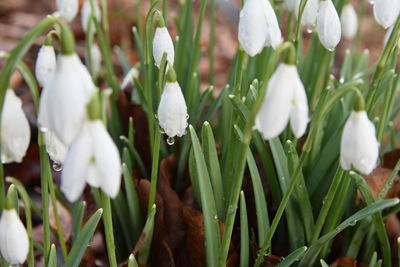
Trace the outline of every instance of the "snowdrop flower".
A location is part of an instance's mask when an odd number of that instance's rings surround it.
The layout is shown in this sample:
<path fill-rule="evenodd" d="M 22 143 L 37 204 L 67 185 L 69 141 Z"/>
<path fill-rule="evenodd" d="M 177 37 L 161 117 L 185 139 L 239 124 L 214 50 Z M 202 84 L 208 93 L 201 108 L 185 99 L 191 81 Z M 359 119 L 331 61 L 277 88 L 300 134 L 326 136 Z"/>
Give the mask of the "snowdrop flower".
<path fill-rule="evenodd" d="M 290 12 L 294 12 L 297 13 L 298 11 L 299 6 L 300 2 L 300 0 L 285 0 L 284 2 L 287 8 Z"/>
<path fill-rule="evenodd" d="M 341 18 L 341 23 L 342 35 L 347 38 L 352 39 L 356 36 L 358 27 L 358 20 L 356 12 L 352 4 L 349 3 L 344 6 L 342 11 Z"/>
<path fill-rule="evenodd" d="M 180 87 L 176 80 L 176 76 L 175 72 L 171 66 L 168 72 L 168 79 L 163 91 L 157 113 L 158 118 L 160 126 L 169 138 L 167 140 L 169 144 L 173 144 L 175 135 L 179 137 L 183 136 L 188 125 L 187 121 L 188 117 L 186 103 Z"/>
<path fill-rule="evenodd" d="M 58 11 L 61 17 L 67 21 L 69 22 L 73 20 L 76 16 L 78 12 L 79 1 L 77 0 L 57 0 L 56 3 L 57 3 Z"/>
<path fill-rule="evenodd" d="M 100 49 L 97 43 L 93 43 L 93 44 L 90 50 L 91 54 L 91 66 L 92 74 L 95 78 L 96 77 L 99 75 L 101 69 L 101 65 L 102 57 Z"/>
<path fill-rule="evenodd" d="M 44 44 L 39 50 L 36 62 L 35 71 L 36 77 L 41 87 L 42 86 L 43 87 L 49 79 L 53 73 L 56 67 L 56 57 L 55 52 L 53 46 Z"/>
<path fill-rule="evenodd" d="M 53 132 L 49 131 L 45 132 L 45 141 L 46 149 L 52 161 L 58 165 L 63 163 L 65 159 L 68 149 L 57 137 Z"/>
<path fill-rule="evenodd" d="M 378 23 L 379 24 L 386 29 L 395 24 L 396 21 L 400 13 L 400 1 L 398 0 L 376 0 L 373 9 L 375 18 Z"/>
<path fill-rule="evenodd" d="M 29 250 L 29 240 L 27 232 L 17 213 L 15 209 L 7 209 L 7 208 L 3 210 L 0 220 L 0 252 L 4 259 L 12 265 L 16 265 L 24 263 L 27 257 Z"/>
<path fill-rule="evenodd" d="M 291 127 L 294 134 L 299 139 L 305 132 L 309 121 L 308 112 L 309 112 L 307 98 L 304 87 L 300 79 L 297 69 L 295 65 L 290 65 L 285 63 L 281 63 L 276 70 L 269 81 L 264 101 L 256 118 L 255 128 L 260 131 L 265 139 L 271 139 L 277 136 L 285 129 L 288 122 L 290 120 Z"/>
<path fill-rule="evenodd" d="M 155 64 L 159 69 L 160 67 L 163 55 L 166 52 L 167 56 L 168 65 L 173 65 L 174 63 L 174 47 L 173 42 L 169 33 L 166 27 L 163 19 L 160 14 L 157 19 L 157 27 L 154 35 L 153 42 L 153 55 L 155 63 Z"/>
<path fill-rule="evenodd" d="M 325 48 L 330 51 L 333 51 L 337 45 L 340 41 L 341 35 L 341 23 L 334 5 L 331 0 L 323 0 L 320 4 L 317 17 L 317 30 L 320 41 Z"/>
<path fill-rule="evenodd" d="M 264 47 L 271 46 L 274 48 L 278 46 L 282 41 L 281 31 L 274 11 L 269 1 L 270 0 L 247 0 L 245 3 L 243 8 L 240 13 L 238 36 L 240 44 L 249 56 L 254 56 L 262 51 Z"/>
<path fill-rule="evenodd" d="M 120 86 L 121 90 L 123 90 L 131 83 L 133 83 L 133 79 L 136 78 L 136 80 L 139 76 L 139 72 L 138 69 L 139 65 L 130 69 L 128 73 L 125 76 Z"/>
<path fill-rule="evenodd" d="M 49 130 L 53 132 L 61 142 L 68 146 L 71 144 L 79 132 L 86 118 L 86 105 L 89 101 L 95 89 L 92 79 L 86 68 L 81 62 L 79 58 L 76 54 L 64 55 L 62 54 L 58 56 L 56 69 L 54 74 L 45 86 L 42 93 L 40 101 L 38 119 L 39 125 L 43 131 Z"/>
<path fill-rule="evenodd" d="M 317 15 L 318 11 L 319 4 L 319 0 L 307 0 L 307 2 L 303 12 L 301 24 L 311 30 L 313 28 L 316 26 Z"/>
<path fill-rule="evenodd" d="M 82 27 L 85 32 L 87 32 L 88 28 L 88 25 L 91 13 L 92 13 L 92 9 L 91 7 L 90 0 L 86 0 L 82 8 L 81 13 L 81 21 Z M 101 16 L 100 9 L 99 9 L 97 1 L 94 1 L 94 15 L 97 21 L 100 22 L 101 18 Z M 91 31 L 94 31 L 95 24 L 94 26 L 93 22 L 91 26 Z"/>
<path fill-rule="evenodd" d="M 12 89 L 7 89 L 1 115 L 1 155 L 3 163 L 21 162 L 26 153 L 29 145 L 31 132 L 30 131 L 30 127 L 28 121 L 22 108 L 22 101 L 17 97 Z"/>
<path fill-rule="evenodd" d="M 376 138 L 375 130 L 375 126 L 369 119 L 364 109 L 360 111 L 353 111 L 345 124 L 341 141 L 341 145 L 340 162 L 343 169 L 349 170 L 352 166 L 363 174 L 368 176 L 376 166 L 379 153 L 379 143 Z"/>
<path fill-rule="evenodd" d="M 102 121 L 98 119 L 92 120 L 86 122 L 81 132 L 70 148 L 65 159 L 61 179 L 61 190 L 70 202 L 77 201 L 84 189 L 86 182 L 95 187 L 99 187 L 109 196 L 114 199 L 119 191 L 121 180 L 121 162 L 119 152 L 107 131 Z"/>

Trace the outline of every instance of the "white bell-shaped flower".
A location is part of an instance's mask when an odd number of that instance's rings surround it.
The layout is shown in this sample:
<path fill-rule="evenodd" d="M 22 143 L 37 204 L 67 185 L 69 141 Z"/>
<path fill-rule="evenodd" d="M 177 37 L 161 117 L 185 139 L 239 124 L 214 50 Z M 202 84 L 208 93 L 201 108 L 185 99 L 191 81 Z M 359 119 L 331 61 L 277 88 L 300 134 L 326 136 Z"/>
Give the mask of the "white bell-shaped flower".
<path fill-rule="evenodd" d="M 1 157 L 3 163 L 21 162 L 27 151 L 30 141 L 31 132 L 29 124 L 25 114 L 22 108 L 22 101 L 17 97 L 12 89 L 7 89 L 1 115 Z"/>
<path fill-rule="evenodd" d="M 56 0 L 58 11 L 61 17 L 67 21 L 69 22 L 73 20 L 76 16 L 78 12 L 79 5 L 79 1 L 77 0 Z"/>
<path fill-rule="evenodd" d="M 400 1 L 398 0 L 375 0 L 373 11 L 374 11 L 374 16 L 376 20 L 380 25 L 386 29 L 394 25 L 400 13 Z"/>
<path fill-rule="evenodd" d="M 93 44 L 90 50 L 91 54 L 91 67 L 93 76 L 96 77 L 99 75 L 101 69 L 101 65 L 102 57 L 100 49 L 97 43 L 93 43 Z"/>
<path fill-rule="evenodd" d="M 269 1 L 267 0 L 246 0 L 243 8 L 240 13 L 238 36 L 240 44 L 249 56 L 254 56 L 262 51 L 264 47 L 271 46 L 274 48 L 282 42 L 282 37 L 278 22 L 274 11 Z"/>
<path fill-rule="evenodd" d="M 136 78 L 136 80 L 139 76 L 139 72 L 137 68 L 138 67 L 134 67 L 129 70 L 129 71 L 125 76 L 121 84 L 120 89 L 123 90 L 130 84 L 133 83 L 133 79 Z"/>
<path fill-rule="evenodd" d="M 55 52 L 53 46 L 49 45 L 43 45 L 39 50 L 36 62 L 35 71 L 36 77 L 41 87 L 42 86 L 43 87 L 50 78 L 52 75 L 56 67 L 56 57 Z"/>
<path fill-rule="evenodd" d="M 369 120 L 366 111 L 353 111 L 351 114 L 344 127 L 341 142 L 340 162 L 343 169 L 349 170 L 352 166 L 363 174 L 366 175 L 372 172 L 372 171 L 376 166 L 379 154 L 379 142 L 377 141 L 374 124 Z"/>
<path fill-rule="evenodd" d="M 57 137 L 55 134 L 50 131 L 46 131 L 48 132 L 45 132 L 45 141 L 46 149 L 51 159 L 52 160 L 57 164 L 62 164 L 65 160 L 68 149 Z"/>
<path fill-rule="evenodd" d="M 4 209 L 1 216 L 0 221 L 0 252 L 3 258 L 12 265 L 16 265 L 24 263 L 27 257 L 29 250 L 29 240 L 27 232 L 17 213 L 15 209 Z"/>
<path fill-rule="evenodd" d="M 65 159 L 61 179 L 61 190 L 70 202 L 77 201 L 84 189 L 86 182 L 95 187 L 100 187 L 106 194 L 112 198 L 116 197 L 119 191 L 121 180 L 121 161 L 118 149 L 114 143 L 101 120 L 92 120 L 86 122 L 81 132 L 70 148 Z"/>
<path fill-rule="evenodd" d="M 173 138 L 176 136 L 180 137 L 184 135 L 188 125 L 187 121 L 188 117 L 186 103 L 180 87 L 176 80 L 175 71 L 170 66 L 168 73 L 168 80 L 164 88 L 159 105 L 157 114 L 160 126 L 169 138 Z"/>
<path fill-rule="evenodd" d="M 255 128 L 260 131 L 265 139 L 271 139 L 279 135 L 286 127 L 289 120 L 291 125 L 292 130 L 295 136 L 299 138 L 305 133 L 309 120 L 309 111 L 306 93 L 303 85 L 300 79 L 296 66 L 283 63 L 281 63 L 270 79 L 267 89 L 265 98 L 256 118 Z"/>
<path fill-rule="evenodd" d="M 161 64 L 162 58 L 165 52 L 167 55 L 167 66 L 170 65 L 172 66 L 174 63 L 174 47 L 172 39 L 165 25 L 163 18 L 160 15 L 157 19 L 157 25 L 153 39 L 153 55 L 155 63 L 155 64 L 159 69 Z"/>
<path fill-rule="evenodd" d="M 81 14 L 81 21 L 82 27 L 85 32 L 87 32 L 88 28 L 88 24 L 92 10 L 90 0 L 86 0 L 82 7 Z M 94 3 L 94 11 L 93 13 L 97 21 L 100 22 L 101 18 L 101 14 L 100 10 L 98 6 L 98 2 L 95 0 Z M 91 31 L 94 31 L 95 27 L 96 26 L 92 23 L 91 27 Z"/>
<path fill-rule="evenodd" d="M 341 23 L 342 35 L 347 38 L 351 40 L 352 39 L 356 36 L 358 28 L 358 20 L 356 12 L 352 4 L 349 3 L 344 6 L 342 11 L 341 18 Z"/>
<path fill-rule="evenodd" d="M 49 130 L 53 132 L 61 142 L 68 146 L 71 144 L 81 130 L 81 128 L 86 118 L 86 106 L 95 90 L 95 86 L 89 73 L 76 54 L 66 55 L 61 55 L 58 57 L 56 69 L 54 74 L 44 88 L 41 96 L 39 108 L 38 121 L 40 128 L 44 131 Z"/>
<path fill-rule="evenodd" d="M 341 38 L 341 25 L 340 20 L 334 5 L 331 0 L 322 0 L 320 4 L 317 17 L 317 30 L 320 41 L 324 47 L 330 51 L 332 51 L 335 49 Z"/>
<path fill-rule="evenodd" d="M 309 30 L 313 29 L 316 25 L 317 16 L 319 5 L 319 0 L 307 0 L 307 2 L 303 12 L 301 24 L 304 26 L 306 26 Z"/>

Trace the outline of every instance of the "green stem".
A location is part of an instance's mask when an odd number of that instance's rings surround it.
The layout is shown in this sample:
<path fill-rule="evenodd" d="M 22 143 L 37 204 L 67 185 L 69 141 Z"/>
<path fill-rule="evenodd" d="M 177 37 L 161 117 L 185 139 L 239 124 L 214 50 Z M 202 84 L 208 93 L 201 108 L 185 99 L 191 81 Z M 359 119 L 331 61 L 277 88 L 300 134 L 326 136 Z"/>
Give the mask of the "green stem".
<path fill-rule="evenodd" d="M 238 57 L 236 65 L 235 77 L 234 86 L 234 95 L 238 96 L 240 97 L 242 92 L 241 91 L 242 80 L 243 72 L 243 64 L 245 53 L 243 49 L 239 48 Z"/>
<path fill-rule="evenodd" d="M 295 40 L 294 42 L 297 49 L 299 45 L 300 34 L 301 32 L 301 22 L 305 7 L 308 0 L 301 0 L 300 2 L 297 21 L 295 35 Z"/>
<path fill-rule="evenodd" d="M 215 26 L 216 6 L 216 0 L 211 0 L 210 7 L 210 35 L 209 40 L 210 38 L 209 49 L 209 81 L 210 85 L 214 85 L 214 76 L 215 68 L 214 70 L 215 50 Z"/>
<path fill-rule="evenodd" d="M 150 191 L 148 205 L 148 213 L 149 215 L 151 211 L 155 202 L 157 183 L 159 164 L 159 157 L 160 153 L 159 152 L 160 148 L 161 134 L 159 130 L 156 130 L 155 133 L 154 140 L 154 144 L 152 156 L 152 163 L 151 182 Z"/>
<path fill-rule="evenodd" d="M 117 267 L 117 263 L 115 249 L 115 244 L 113 231 L 114 231 L 113 227 L 112 216 L 111 205 L 110 198 L 103 192 L 101 192 L 101 196 L 102 206 L 104 211 L 103 216 L 103 221 L 105 230 L 106 242 L 107 250 L 109 261 L 109 266 L 113 267 Z"/>

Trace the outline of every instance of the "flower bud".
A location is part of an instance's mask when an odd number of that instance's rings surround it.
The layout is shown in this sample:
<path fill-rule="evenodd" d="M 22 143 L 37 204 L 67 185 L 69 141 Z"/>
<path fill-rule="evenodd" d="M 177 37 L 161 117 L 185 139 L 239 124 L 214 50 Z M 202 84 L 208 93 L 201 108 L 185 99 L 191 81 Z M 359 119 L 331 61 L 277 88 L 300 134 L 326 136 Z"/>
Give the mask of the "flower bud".
<path fill-rule="evenodd" d="M 90 50 L 91 54 L 91 66 L 92 74 L 95 78 L 96 77 L 99 75 L 101 69 L 101 65 L 102 57 L 101 52 L 99 46 L 95 43 L 94 42 Z"/>
<path fill-rule="evenodd" d="M 3 258 L 12 265 L 16 265 L 24 263 L 27 257 L 29 250 L 29 239 L 25 227 L 21 221 L 15 209 L 4 209 L 1 216 L 0 221 L 0 251 Z"/>
<path fill-rule="evenodd" d="M 87 32 L 88 29 L 88 25 L 89 21 L 92 11 L 90 0 L 86 0 L 82 8 L 81 13 L 81 21 L 82 27 L 85 32 Z M 99 23 L 101 19 L 101 15 L 100 10 L 98 6 L 98 2 L 95 0 L 94 3 L 94 10 L 93 12 L 94 16 Z M 91 27 L 91 31 L 94 31 L 95 29 L 95 25 L 92 23 Z"/>
<path fill-rule="evenodd" d="M 341 23 L 342 35 L 347 38 L 351 40 L 352 39 L 356 36 L 358 28 L 358 20 L 356 12 L 351 4 L 346 4 L 343 8 L 341 16 Z"/>
<path fill-rule="evenodd" d="M 315 27 L 316 25 L 317 16 L 319 4 L 318 0 L 307 0 L 307 2 L 303 12 L 301 24 L 309 29 L 311 29 Z"/>
<path fill-rule="evenodd" d="M 76 16 L 78 12 L 78 0 L 57 0 L 56 3 L 57 3 L 58 11 L 61 17 L 67 21 L 67 22 L 71 22 Z"/>
<path fill-rule="evenodd" d="M 3 106 L 1 116 L 1 155 L 3 163 L 21 162 L 26 153 L 29 145 L 31 132 L 29 124 L 25 114 L 22 108 L 22 101 L 17 97 L 12 89 L 7 89 Z"/>
<path fill-rule="evenodd" d="M 49 45 L 43 45 L 39 50 L 36 62 L 35 71 L 36 77 L 39 83 L 39 85 L 43 87 L 52 75 L 56 67 L 56 57 L 53 46 Z"/>
<path fill-rule="evenodd" d="M 341 141 L 340 162 L 342 169 L 349 170 L 352 166 L 363 174 L 368 176 L 376 166 L 379 154 L 379 143 L 376 137 L 374 124 L 369 120 L 366 112 L 364 110 L 360 111 L 352 111 L 352 112 L 344 127 Z"/>
<path fill-rule="evenodd" d="M 320 41 L 325 48 L 330 51 L 334 50 L 340 41 L 341 35 L 341 23 L 334 5 L 331 0 L 322 0 L 320 4 L 317 17 L 317 30 Z"/>
<path fill-rule="evenodd" d="M 271 139 L 278 136 L 285 128 L 290 118 L 291 127 L 295 137 L 300 138 L 305 132 L 309 121 L 308 112 L 309 112 L 307 98 L 304 87 L 300 79 L 296 66 L 281 63 L 276 70 L 269 81 L 264 101 L 257 115 L 256 119 L 255 128 L 260 131 L 265 139 Z"/>
<path fill-rule="evenodd" d="M 167 59 L 168 65 L 173 65 L 174 63 L 174 47 L 173 42 L 167 28 L 162 23 L 157 26 L 154 36 L 153 41 L 153 55 L 155 63 L 155 64 L 159 69 L 160 67 L 163 55 L 165 52 L 167 55 Z M 163 18 L 159 18 L 160 21 Z"/>
<path fill-rule="evenodd" d="M 380 25 L 386 29 L 394 25 L 400 13 L 400 1 L 398 0 L 375 0 L 373 11 L 374 11 L 374 16 L 376 20 Z"/>

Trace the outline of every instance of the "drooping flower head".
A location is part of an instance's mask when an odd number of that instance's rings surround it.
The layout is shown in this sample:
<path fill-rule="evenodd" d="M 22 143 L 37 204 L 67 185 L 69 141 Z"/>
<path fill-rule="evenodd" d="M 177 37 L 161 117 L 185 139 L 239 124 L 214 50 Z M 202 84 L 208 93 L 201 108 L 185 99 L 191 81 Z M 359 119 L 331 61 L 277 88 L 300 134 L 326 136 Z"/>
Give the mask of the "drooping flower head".
<path fill-rule="evenodd" d="M 341 26 L 343 36 L 349 39 L 353 39 L 356 36 L 358 28 L 358 20 L 356 12 L 352 4 L 349 3 L 344 6 L 342 11 L 341 18 Z"/>
<path fill-rule="evenodd" d="M 317 17 L 317 30 L 319 39 L 322 44 L 327 50 L 332 51 L 334 50 L 340 41 L 341 37 L 341 25 L 340 20 L 334 5 L 331 0 L 322 0 L 320 4 Z"/>
<path fill-rule="evenodd" d="M 78 12 L 79 5 L 79 1 L 77 0 L 56 0 L 58 11 L 61 17 L 67 21 L 70 22 L 75 18 Z"/>
<path fill-rule="evenodd" d="M 86 0 L 83 5 L 82 7 L 81 14 L 81 22 L 83 30 L 88 33 L 89 34 L 95 30 L 95 26 L 92 22 L 91 28 L 91 32 L 89 33 L 87 32 L 88 30 L 88 26 L 90 17 L 92 13 L 91 1 L 90 0 Z M 101 14 L 100 10 L 98 6 L 98 2 L 95 0 L 94 3 L 94 8 L 93 13 L 95 18 L 99 23 L 101 19 Z"/>
<path fill-rule="evenodd" d="M 282 37 L 278 22 L 274 11 L 269 1 L 267 0 L 246 0 L 240 15 L 238 37 L 240 44 L 249 56 L 254 56 L 262 51 L 264 47 L 270 46 L 274 48 L 282 42 Z"/>
<path fill-rule="evenodd" d="M 31 135 L 29 123 L 23 110 L 21 100 L 17 97 L 12 89 L 7 89 L 3 106 L 1 116 L 1 158 L 3 163 L 21 162 L 27 151 L 30 141 L 30 137 Z"/>
<path fill-rule="evenodd" d="M 319 3 L 318 2 L 320 1 L 316 0 L 307 0 L 307 2 L 304 8 L 301 21 L 301 25 L 305 26 L 310 30 L 315 27 Z M 300 0 L 285 0 L 285 3 L 288 8 L 289 11 L 293 12 L 296 16 L 297 20 L 298 19 L 300 3 Z"/>
<path fill-rule="evenodd" d="M 44 44 L 39 50 L 36 62 L 35 71 L 36 77 L 41 87 L 42 86 L 43 87 L 51 77 L 56 67 L 56 57 L 54 49 L 52 45 L 48 45 Z"/>
<path fill-rule="evenodd" d="M 397 19 L 400 14 L 400 1 L 396 0 L 375 0 L 373 9 L 375 18 L 378 23 L 379 24 L 386 29 L 394 25 Z"/>
<path fill-rule="evenodd" d="M 164 20 L 160 14 L 157 18 L 157 25 L 154 36 L 153 41 L 153 55 L 155 63 L 155 64 L 159 69 L 161 64 L 162 58 L 165 52 L 167 56 L 168 65 L 173 65 L 174 63 L 174 47 L 173 42 L 167 28 L 166 28 Z"/>

